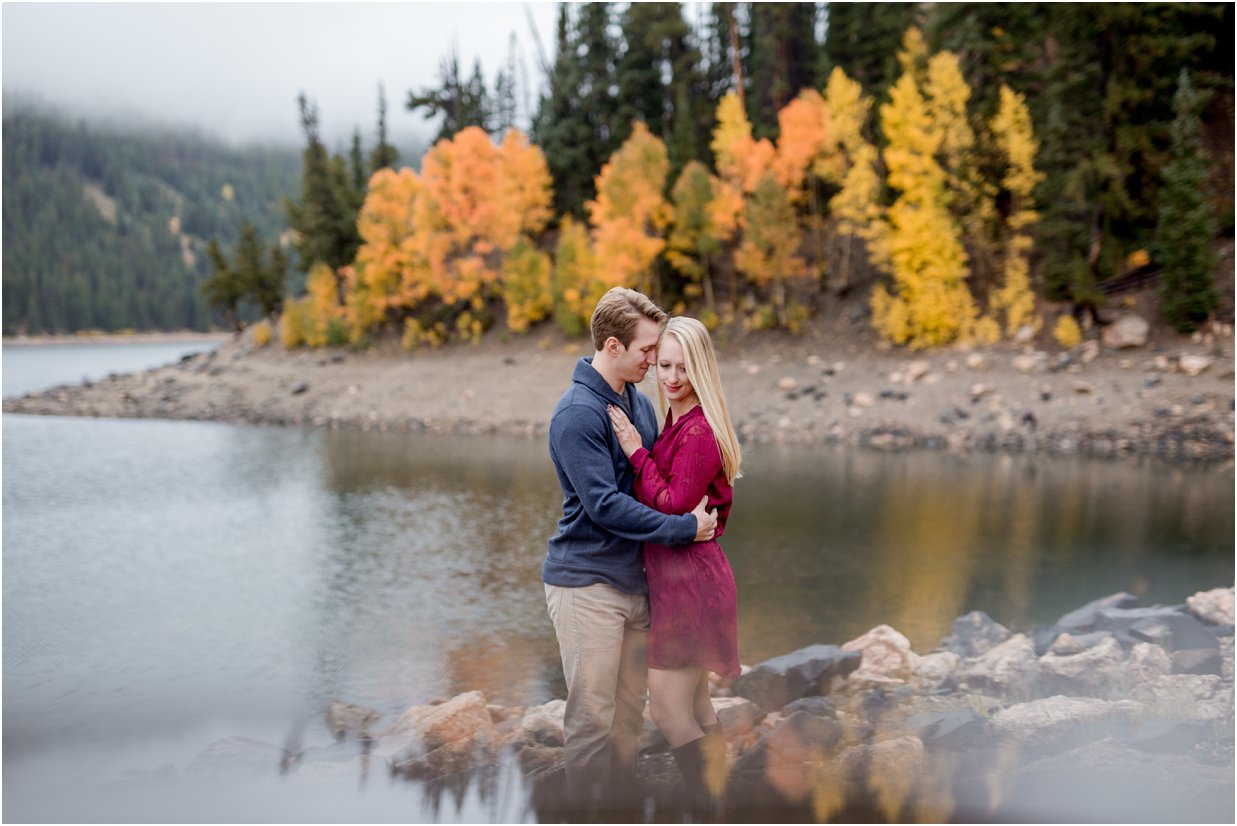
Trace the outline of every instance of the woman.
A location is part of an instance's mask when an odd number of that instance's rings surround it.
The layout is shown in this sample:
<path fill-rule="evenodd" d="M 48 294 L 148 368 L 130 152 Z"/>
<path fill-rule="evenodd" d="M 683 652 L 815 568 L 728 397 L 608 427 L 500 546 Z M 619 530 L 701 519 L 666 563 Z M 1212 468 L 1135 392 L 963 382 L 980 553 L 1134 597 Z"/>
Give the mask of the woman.
<path fill-rule="evenodd" d="M 688 789 L 704 802 L 717 798 L 725 779 L 725 741 L 709 696 L 708 672 L 730 679 L 739 675 L 736 590 L 732 570 L 717 540 L 724 532 L 732 501 L 732 484 L 739 475 L 741 451 L 728 411 L 709 334 L 701 321 L 677 316 L 668 322 L 657 345 L 657 376 L 660 407 L 668 412 L 664 428 L 650 454 L 620 408 L 612 406 L 609 411 L 617 439 L 636 472 L 635 492 L 640 501 L 664 513 L 687 513 L 706 495 L 709 508 L 718 510 L 718 526 L 713 540 L 674 547 L 646 543 L 643 554 L 649 589 L 650 631 L 648 650 L 650 714 L 670 744 Z"/>

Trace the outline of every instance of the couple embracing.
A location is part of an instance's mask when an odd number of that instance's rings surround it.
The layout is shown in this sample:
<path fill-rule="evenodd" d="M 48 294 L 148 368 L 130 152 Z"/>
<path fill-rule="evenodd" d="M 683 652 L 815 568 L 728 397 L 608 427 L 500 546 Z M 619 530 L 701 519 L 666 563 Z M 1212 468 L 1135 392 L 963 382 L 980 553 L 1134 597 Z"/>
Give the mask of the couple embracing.
<path fill-rule="evenodd" d="M 725 529 L 741 455 L 720 382 L 713 346 L 706 328 L 694 318 L 671 317 L 638 291 L 615 287 L 600 300 L 590 321 L 595 353 L 576 362 L 572 383 L 555 408 L 549 430 L 549 449 L 563 492 L 563 514 L 549 543 L 543 571 L 548 611 L 557 635 L 568 691 L 565 721 L 567 793 L 574 804 L 591 809 L 638 802 L 635 769 L 646 690 L 651 717 L 669 743 L 694 806 L 715 806 L 725 777 L 725 741 L 709 695 L 709 671 L 730 679 L 738 674 L 736 591 L 732 571 L 717 540 Z M 652 403 L 635 388 L 655 364 L 660 406 L 667 416 L 660 436 Z"/>

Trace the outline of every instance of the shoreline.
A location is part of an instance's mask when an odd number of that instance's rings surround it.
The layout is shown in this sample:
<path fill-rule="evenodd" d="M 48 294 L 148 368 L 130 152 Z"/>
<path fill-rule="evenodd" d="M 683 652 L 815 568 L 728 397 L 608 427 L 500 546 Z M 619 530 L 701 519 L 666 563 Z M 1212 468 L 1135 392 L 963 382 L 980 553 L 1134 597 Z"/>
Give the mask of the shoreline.
<path fill-rule="evenodd" d="M 234 334 L 225 332 L 174 331 L 161 332 L 95 333 L 59 334 L 32 336 L 4 336 L 0 341 L 0 346 L 7 347 L 55 346 L 134 343 L 141 344 L 166 344 L 208 342 L 226 343 Z"/>
<path fill-rule="evenodd" d="M 1233 349 L 1231 336 L 1179 340 L 1136 349 L 1113 350 L 1093 341 L 1058 353 L 1011 345 L 917 353 L 879 348 L 859 338 L 810 334 L 795 338 L 774 334 L 718 342 L 719 360 L 733 421 L 744 444 L 841 444 L 884 450 L 916 449 L 1096 457 L 1146 456 L 1176 460 L 1232 461 L 1234 456 Z M 25 414 L 177 419 L 409 432 L 545 436 L 550 414 L 587 342 L 535 331 L 523 337 L 491 335 L 480 343 L 407 353 L 392 342 L 379 342 L 362 352 L 338 348 L 285 351 L 276 344 L 258 348 L 247 335 L 199 334 L 222 342 L 215 351 L 186 357 L 173 365 L 83 384 L 65 385 L 3 401 L 4 412 Z M 657 387 L 649 377 L 639 387 L 655 401 Z"/>

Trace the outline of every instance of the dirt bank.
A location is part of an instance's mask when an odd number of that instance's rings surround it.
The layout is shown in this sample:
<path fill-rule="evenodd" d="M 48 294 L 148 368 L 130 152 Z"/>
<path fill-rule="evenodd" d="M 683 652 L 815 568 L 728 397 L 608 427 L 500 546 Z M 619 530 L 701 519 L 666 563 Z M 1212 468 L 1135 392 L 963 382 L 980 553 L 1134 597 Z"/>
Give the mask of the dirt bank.
<path fill-rule="evenodd" d="M 1234 380 L 1232 332 L 1190 337 L 1158 335 L 1138 349 L 1111 349 L 1094 340 L 1067 352 L 1043 342 L 973 350 L 946 349 L 924 354 L 877 346 L 860 319 L 820 326 L 800 336 L 774 333 L 743 335 L 719 342 L 722 375 L 740 437 L 751 442 L 842 443 L 889 449 L 916 447 L 1108 456 L 1139 455 L 1232 461 L 1234 439 Z M 257 347 L 244 338 L 172 366 L 83 385 L 65 386 L 3 402 L 5 413 L 212 420 L 264 424 L 446 432 L 493 432 L 539 436 L 586 343 L 545 328 L 524 337 L 492 332 L 483 343 L 408 354 L 389 341 L 360 352 L 346 350 L 285 351 L 277 345 Z M 641 388 L 656 396 L 651 378 Z"/>

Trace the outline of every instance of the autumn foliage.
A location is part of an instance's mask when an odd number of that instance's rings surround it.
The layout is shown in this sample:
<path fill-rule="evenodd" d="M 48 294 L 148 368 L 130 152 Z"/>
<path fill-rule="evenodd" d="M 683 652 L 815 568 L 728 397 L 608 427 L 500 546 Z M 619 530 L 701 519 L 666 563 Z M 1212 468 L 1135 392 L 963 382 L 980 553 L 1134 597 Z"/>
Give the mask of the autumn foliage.
<path fill-rule="evenodd" d="M 356 225 L 361 244 L 353 262 L 334 271 L 322 264 L 310 272 L 306 296 L 288 304 L 280 334 L 286 346 L 362 342 L 379 329 L 396 328 L 408 348 L 477 338 L 502 315 L 508 330 L 520 334 L 549 317 L 571 336 L 584 333 L 595 302 L 612 286 L 635 287 L 657 298 L 700 299 L 709 322 L 741 316 L 748 325 L 796 328 L 824 295 L 826 274 L 833 289 L 849 289 L 864 257 L 880 277 L 871 294 L 874 327 L 889 341 L 917 348 L 1013 333 L 1027 325 L 1038 326 L 1030 277 L 1037 147 L 1024 98 L 1002 87 L 998 112 L 986 123 L 976 119 L 957 57 L 947 51 L 930 56 L 917 30 L 909 31 L 899 58 L 903 71 L 872 124 L 873 98 L 837 67 L 822 90 L 804 89 L 779 112 L 777 140 L 756 138 L 738 95 L 726 94 L 718 105 L 711 143 L 716 168 L 691 159 L 671 181 L 667 146 L 641 122 L 596 173 L 596 196 L 586 203 L 587 222 L 563 215 L 550 236 L 552 192 L 546 157 L 520 131 L 510 129 L 498 143 L 478 127 L 466 128 L 428 150 L 419 170 L 382 168 L 371 177 Z M 982 317 L 971 286 L 978 281 L 987 310 Z M 822 238 L 831 245 L 831 274 L 825 272 Z"/>

